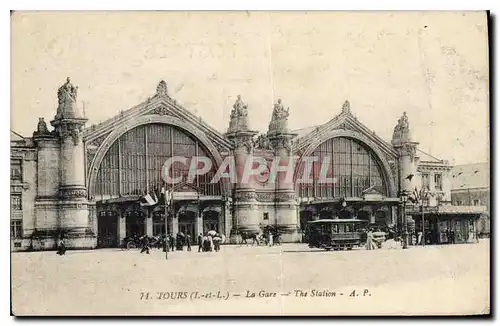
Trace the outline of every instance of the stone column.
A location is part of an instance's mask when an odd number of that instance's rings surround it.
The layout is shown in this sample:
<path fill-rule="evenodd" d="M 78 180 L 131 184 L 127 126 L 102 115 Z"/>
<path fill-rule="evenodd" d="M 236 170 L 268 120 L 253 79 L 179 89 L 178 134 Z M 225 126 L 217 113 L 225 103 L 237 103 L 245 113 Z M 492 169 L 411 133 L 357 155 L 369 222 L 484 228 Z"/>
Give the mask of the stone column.
<path fill-rule="evenodd" d="M 221 207 L 221 210 L 219 214 L 218 221 L 218 230 L 219 234 L 225 234 L 225 220 L 224 207 Z M 221 203 L 221 206 L 225 204 Z"/>
<path fill-rule="evenodd" d="M 223 203 L 224 207 L 223 213 L 224 219 L 224 233 L 227 239 L 228 238 L 230 237 L 230 231 L 232 227 L 232 222 L 231 205 L 229 201 L 225 201 L 227 202 Z"/>
<path fill-rule="evenodd" d="M 278 172 L 275 180 L 276 196 L 275 200 L 277 209 L 276 223 L 280 227 L 282 240 L 284 242 L 300 242 L 300 234 L 298 228 L 299 221 L 297 213 L 297 205 L 293 179 L 293 156 L 291 150 L 291 139 L 296 135 L 282 132 L 268 135 L 275 152 L 275 158 L 280 160 L 280 166 L 289 167 L 289 171 Z"/>
<path fill-rule="evenodd" d="M 246 180 L 243 179 L 247 160 L 253 160 L 253 136 L 257 133 L 253 131 L 240 131 L 226 135 L 233 140 L 235 146 L 233 150 L 236 172 L 236 179 L 234 202 L 235 224 L 233 228 L 241 232 L 245 232 L 256 233 L 260 232 L 259 222 L 260 222 L 257 205 L 256 195 L 252 176 Z"/>
<path fill-rule="evenodd" d="M 193 239 L 195 243 L 198 243 L 198 235 L 201 233 L 203 233 L 203 223 L 202 212 L 198 212 L 197 216 L 195 218 L 195 239 Z"/>
<path fill-rule="evenodd" d="M 174 216 L 172 220 L 172 233 L 175 237 L 179 231 L 179 223 L 177 214 L 174 214 Z"/>
<path fill-rule="evenodd" d="M 153 219 L 152 212 L 149 212 L 149 210 L 146 214 L 145 225 L 145 231 L 146 235 L 151 236 L 153 235 Z"/>
<path fill-rule="evenodd" d="M 59 212 L 59 219 L 58 228 L 65 234 L 65 242 L 68 248 L 96 248 L 96 238 L 89 225 L 88 212 L 87 189 L 85 183 L 85 168 L 84 145 L 82 139 L 82 130 L 87 120 L 78 109 L 76 104 L 77 98 L 77 87 L 73 86 L 68 78 L 66 83 L 58 89 L 59 106 L 55 118 L 51 123 L 54 126 L 59 139 L 60 145 L 59 159 L 60 163 Z"/>
<path fill-rule="evenodd" d="M 261 231 L 259 226 L 260 218 L 258 213 L 256 195 L 252 176 L 247 180 L 243 180 L 247 160 L 253 161 L 253 138 L 258 132 L 252 131 L 249 125 L 248 112 L 248 105 L 243 102 L 239 94 L 232 110 L 228 131 L 225 136 L 234 142 L 233 154 L 235 162 L 236 174 L 236 181 L 234 199 L 234 203 L 235 225 L 232 226 L 236 231 L 253 233 L 257 233 Z M 232 234 L 236 236 L 235 232 Z"/>
<path fill-rule="evenodd" d="M 117 232 L 118 240 L 118 246 L 123 245 L 123 241 L 126 236 L 126 221 L 125 212 L 120 210 L 119 213 L 117 226 L 118 230 Z"/>
<path fill-rule="evenodd" d="M 247 160 L 253 160 L 253 146 L 251 138 L 253 134 L 247 134 L 240 135 L 235 141 L 235 150 L 234 148 L 235 163 L 237 174 L 237 182 L 235 192 L 235 212 L 237 225 L 235 226 L 239 231 L 252 233 L 256 233 L 260 232 L 260 228 L 259 224 L 260 220 L 257 208 L 256 194 L 252 177 L 247 180 L 243 180 Z"/>

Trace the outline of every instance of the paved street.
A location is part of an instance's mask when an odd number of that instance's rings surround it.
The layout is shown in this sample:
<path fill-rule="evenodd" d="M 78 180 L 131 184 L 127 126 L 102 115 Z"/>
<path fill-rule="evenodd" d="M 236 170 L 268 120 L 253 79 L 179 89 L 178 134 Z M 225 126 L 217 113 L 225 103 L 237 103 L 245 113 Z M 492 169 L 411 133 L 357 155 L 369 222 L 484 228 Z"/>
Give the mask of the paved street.
<path fill-rule="evenodd" d="M 381 250 L 371 251 L 359 250 L 339 252 L 313 251 L 303 244 L 288 244 L 277 247 L 226 246 L 218 253 L 178 252 L 169 253 L 168 261 L 161 250 L 153 250 L 150 255 L 140 254 L 138 250 L 124 251 L 114 249 L 91 251 L 71 251 L 61 258 L 54 252 L 12 253 L 12 288 L 13 310 L 15 314 L 86 314 L 171 315 L 186 314 L 225 315 L 258 314 L 270 315 L 291 314 L 323 314 L 332 315 L 349 314 L 469 314 L 485 312 L 489 310 L 489 240 L 478 243 L 448 246 L 431 246 L 406 250 Z"/>

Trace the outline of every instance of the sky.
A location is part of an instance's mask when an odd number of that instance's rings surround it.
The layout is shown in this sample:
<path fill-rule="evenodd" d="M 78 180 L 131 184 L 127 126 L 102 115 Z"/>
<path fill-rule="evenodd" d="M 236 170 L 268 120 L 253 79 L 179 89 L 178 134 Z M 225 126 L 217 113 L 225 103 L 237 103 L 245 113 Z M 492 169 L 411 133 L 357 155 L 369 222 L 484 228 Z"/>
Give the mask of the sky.
<path fill-rule="evenodd" d="M 163 79 L 167 82 L 170 96 L 221 132 L 226 131 L 232 106 L 238 94 L 248 104 L 251 127 L 263 133 L 267 130 L 274 104 L 279 97 L 290 110 L 289 124 L 292 130 L 325 123 L 339 114 L 344 100 L 349 100 L 353 114 L 369 128 L 389 142 L 395 125 L 403 112 L 407 112 L 413 137 L 423 151 L 456 164 L 489 161 L 489 85 L 487 20 L 485 12 L 14 12 L 11 17 L 12 37 L 11 58 L 11 130 L 31 137 L 40 116 L 52 121 L 57 109 L 57 90 L 68 77 L 79 87 L 78 105 L 85 110 L 89 126 L 112 117 L 154 95 L 158 82 Z"/>

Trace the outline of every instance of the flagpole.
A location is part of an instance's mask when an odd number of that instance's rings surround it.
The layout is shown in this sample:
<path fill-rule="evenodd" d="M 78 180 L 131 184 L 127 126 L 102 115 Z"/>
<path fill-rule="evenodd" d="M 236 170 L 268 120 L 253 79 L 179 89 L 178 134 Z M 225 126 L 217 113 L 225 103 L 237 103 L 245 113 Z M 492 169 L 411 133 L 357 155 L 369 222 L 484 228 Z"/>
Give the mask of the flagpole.
<path fill-rule="evenodd" d="M 422 216 L 422 246 L 425 246 L 425 224 L 424 207 L 424 202 L 423 197 L 421 202 Z"/>
<path fill-rule="evenodd" d="M 164 207 L 165 225 L 165 259 L 168 260 L 168 239 L 167 234 L 168 226 L 167 207 L 167 196 L 166 189 L 163 195 L 164 197 Z"/>

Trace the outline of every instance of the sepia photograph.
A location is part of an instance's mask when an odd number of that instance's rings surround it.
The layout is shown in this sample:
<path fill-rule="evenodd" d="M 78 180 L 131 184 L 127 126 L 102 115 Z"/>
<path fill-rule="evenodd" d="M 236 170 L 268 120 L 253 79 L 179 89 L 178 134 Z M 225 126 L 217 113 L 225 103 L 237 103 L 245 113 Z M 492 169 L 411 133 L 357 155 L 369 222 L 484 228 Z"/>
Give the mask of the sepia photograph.
<path fill-rule="evenodd" d="M 490 269 L 490 19 L 488 11 L 21 11 L 11 11 L 10 104 L 10 264 L 11 312 L 13 316 L 486 316 L 491 314 Z"/>

